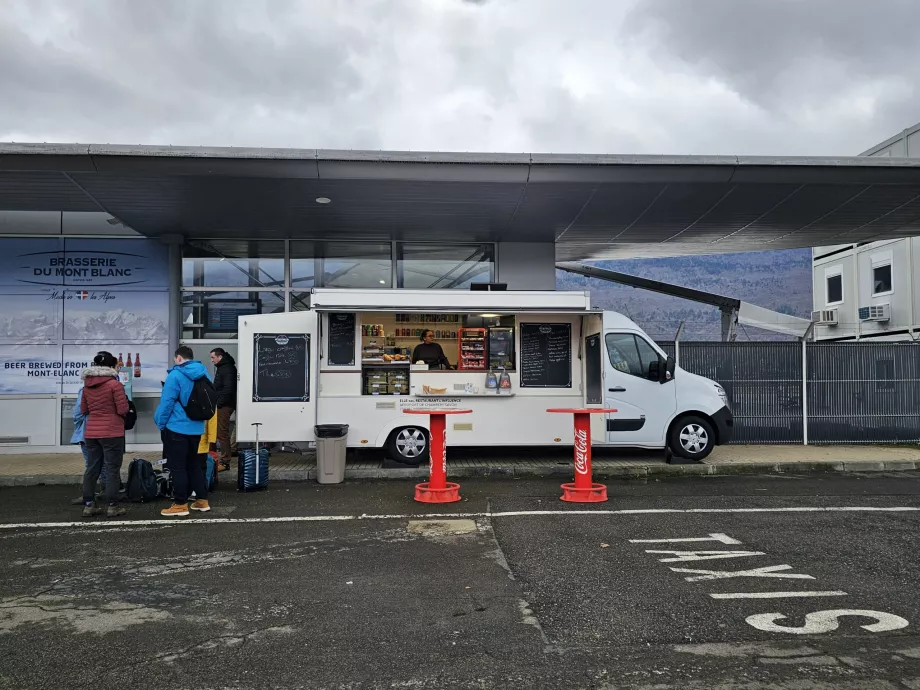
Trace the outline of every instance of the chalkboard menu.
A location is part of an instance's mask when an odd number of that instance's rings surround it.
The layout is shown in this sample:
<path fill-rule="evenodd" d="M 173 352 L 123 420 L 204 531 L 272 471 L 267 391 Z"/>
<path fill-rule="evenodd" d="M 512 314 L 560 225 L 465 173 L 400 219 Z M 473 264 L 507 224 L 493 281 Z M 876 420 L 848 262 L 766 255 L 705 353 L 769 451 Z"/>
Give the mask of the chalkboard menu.
<path fill-rule="evenodd" d="M 352 313 L 330 313 L 328 319 L 329 328 L 327 364 L 331 366 L 355 366 L 356 324 L 356 315 Z"/>
<path fill-rule="evenodd" d="M 310 335 L 301 333 L 293 334 L 269 334 L 261 333 L 254 336 L 253 402 L 303 401 L 307 403 L 310 399 Z"/>
<path fill-rule="evenodd" d="M 520 387 L 572 388 L 572 376 L 571 324 L 566 323 L 550 323 L 546 324 L 522 323 L 520 327 L 521 350 L 520 355 Z"/>

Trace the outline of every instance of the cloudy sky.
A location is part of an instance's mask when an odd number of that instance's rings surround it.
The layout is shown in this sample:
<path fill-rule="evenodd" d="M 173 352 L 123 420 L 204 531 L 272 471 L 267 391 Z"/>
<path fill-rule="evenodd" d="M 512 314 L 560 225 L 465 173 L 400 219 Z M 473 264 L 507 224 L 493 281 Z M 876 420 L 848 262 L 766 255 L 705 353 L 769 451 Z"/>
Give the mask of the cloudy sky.
<path fill-rule="evenodd" d="M 467 151 L 854 155 L 920 120 L 920 1 L 907 0 L 0 0 L 0 140 Z"/>

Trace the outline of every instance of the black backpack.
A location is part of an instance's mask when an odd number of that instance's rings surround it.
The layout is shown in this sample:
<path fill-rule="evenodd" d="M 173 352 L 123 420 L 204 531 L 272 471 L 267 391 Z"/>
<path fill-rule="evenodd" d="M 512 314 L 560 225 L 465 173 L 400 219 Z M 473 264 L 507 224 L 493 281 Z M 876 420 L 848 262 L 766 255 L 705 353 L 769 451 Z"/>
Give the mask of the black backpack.
<path fill-rule="evenodd" d="M 124 418 L 124 426 L 125 430 L 133 430 L 136 424 L 138 416 L 135 404 L 129 400 L 128 403 L 128 411 Z"/>
<path fill-rule="evenodd" d="M 141 458 L 134 458 L 129 465 L 126 493 L 129 500 L 137 502 L 155 501 L 159 496 L 160 492 L 157 479 L 150 462 Z"/>
<path fill-rule="evenodd" d="M 187 403 L 183 406 L 187 416 L 190 420 L 199 421 L 209 421 L 216 413 L 216 407 L 217 395 L 216 390 L 206 375 L 193 382 L 193 387 Z"/>

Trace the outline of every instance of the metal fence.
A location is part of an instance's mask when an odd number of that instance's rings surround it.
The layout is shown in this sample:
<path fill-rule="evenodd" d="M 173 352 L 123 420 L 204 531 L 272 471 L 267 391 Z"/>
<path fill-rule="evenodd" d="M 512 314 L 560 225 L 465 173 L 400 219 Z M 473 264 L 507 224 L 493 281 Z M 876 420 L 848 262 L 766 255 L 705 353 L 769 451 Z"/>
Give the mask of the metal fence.
<path fill-rule="evenodd" d="M 780 444 L 812 443 L 816 444 L 893 443 L 920 442 L 920 344 L 910 342 L 840 343 L 756 342 L 681 342 L 660 344 L 667 353 L 673 355 L 682 368 L 717 381 L 726 389 L 735 417 L 735 443 Z"/>

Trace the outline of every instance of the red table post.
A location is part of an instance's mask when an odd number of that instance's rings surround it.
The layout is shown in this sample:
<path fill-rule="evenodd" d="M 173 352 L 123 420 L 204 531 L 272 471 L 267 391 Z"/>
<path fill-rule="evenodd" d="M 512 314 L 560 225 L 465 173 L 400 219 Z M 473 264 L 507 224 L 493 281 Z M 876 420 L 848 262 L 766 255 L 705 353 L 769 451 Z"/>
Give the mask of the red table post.
<path fill-rule="evenodd" d="M 459 414 L 469 414 L 473 410 L 403 410 L 407 414 L 428 414 L 430 419 L 429 429 L 430 435 L 429 451 L 430 461 L 430 472 L 429 481 L 416 485 L 415 500 L 424 503 L 446 503 L 460 501 L 459 484 L 446 481 L 447 466 L 446 445 L 446 415 Z"/>
<path fill-rule="evenodd" d="M 604 414 L 618 412 L 614 409 L 584 408 L 582 409 L 548 409 L 547 413 L 555 413 L 572 414 L 574 418 L 574 482 L 562 484 L 563 493 L 561 500 L 569 502 L 604 502 L 608 500 L 605 485 L 594 483 L 592 479 L 591 458 L 591 439 L 590 414 Z"/>

